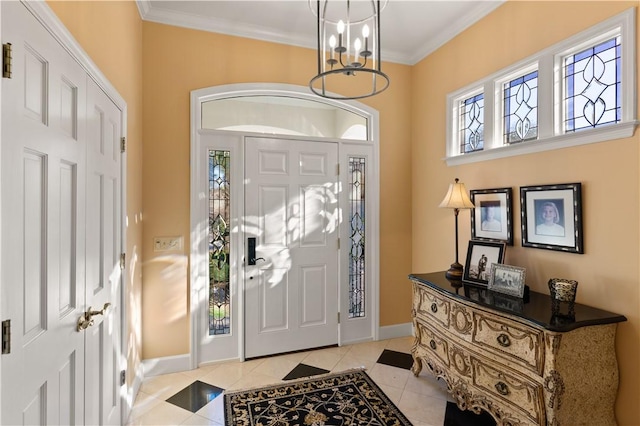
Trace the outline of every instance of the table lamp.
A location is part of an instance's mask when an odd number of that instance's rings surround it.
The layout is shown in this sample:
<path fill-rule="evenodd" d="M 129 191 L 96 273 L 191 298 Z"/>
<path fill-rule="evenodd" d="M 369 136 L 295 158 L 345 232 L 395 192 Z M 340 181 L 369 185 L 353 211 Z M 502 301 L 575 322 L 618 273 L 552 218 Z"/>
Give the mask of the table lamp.
<path fill-rule="evenodd" d="M 460 183 L 458 178 L 455 178 L 455 182 L 449 186 L 448 192 L 438 207 L 445 208 L 450 208 L 454 210 L 455 222 L 455 262 L 451 264 L 450 268 L 445 275 L 447 279 L 454 280 L 461 280 L 463 273 L 463 267 L 458 261 L 458 215 L 460 209 L 470 209 L 475 207 L 467 195 L 467 191 L 463 183 Z"/>

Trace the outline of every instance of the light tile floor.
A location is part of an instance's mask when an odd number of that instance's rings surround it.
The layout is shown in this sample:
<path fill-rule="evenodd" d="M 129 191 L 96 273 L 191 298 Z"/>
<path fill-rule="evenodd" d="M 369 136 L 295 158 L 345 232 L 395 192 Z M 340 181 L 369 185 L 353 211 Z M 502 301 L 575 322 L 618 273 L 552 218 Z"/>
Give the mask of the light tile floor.
<path fill-rule="evenodd" d="M 239 362 L 231 362 L 204 367 L 194 370 L 146 378 L 137 396 L 128 425 L 224 425 L 223 395 L 219 396 L 194 413 L 167 402 L 167 399 L 197 380 L 228 390 L 251 388 L 283 382 L 282 378 L 300 363 L 336 372 L 364 366 L 368 374 L 403 413 L 416 426 L 443 426 L 447 395 L 445 384 L 423 371 L 417 378 L 408 370 L 375 362 L 385 349 L 409 354 L 413 337 L 407 337 L 303 352 Z"/>

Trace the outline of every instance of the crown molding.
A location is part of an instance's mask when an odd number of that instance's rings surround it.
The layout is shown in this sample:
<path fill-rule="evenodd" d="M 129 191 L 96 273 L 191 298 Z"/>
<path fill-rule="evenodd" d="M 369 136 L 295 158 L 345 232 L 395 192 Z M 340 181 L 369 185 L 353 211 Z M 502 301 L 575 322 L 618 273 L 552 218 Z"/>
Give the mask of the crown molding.
<path fill-rule="evenodd" d="M 239 25 L 235 22 L 223 19 L 163 9 L 151 6 L 150 0 L 135 0 L 142 19 L 146 21 L 211 32 L 277 43 L 312 49 L 316 49 L 317 43 L 315 38 L 293 35 L 262 26 L 247 24 Z M 507 0 L 490 0 L 488 1 L 480 1 L 467 13 L 446 27 L 446 31 L 440 32 L 437 37 L 429 41 L 417 52 L 401 52 L 382 49 L 381 56 L 383 61 L 409 65 L 414 65 L 436 50 L 457 35 L 503 4 Z"/>

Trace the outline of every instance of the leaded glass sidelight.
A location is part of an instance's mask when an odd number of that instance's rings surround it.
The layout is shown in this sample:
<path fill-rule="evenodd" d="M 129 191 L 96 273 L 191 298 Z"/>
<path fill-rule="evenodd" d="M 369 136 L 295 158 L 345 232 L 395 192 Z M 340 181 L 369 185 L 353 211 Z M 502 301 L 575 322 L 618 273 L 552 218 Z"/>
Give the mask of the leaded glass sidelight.
<path fill-rule="evenodd" d="M 468 98 L 461 102 L 460 109 L 460 129 L 461 153 L 468 153 L 481 150 L 483 149 L 484 137 L 484 94 L 479 94 L 472 97 Z"/>
<path fill-rule="evenodd" d="M 349 196 L 350 242 L 349 261 L 349 318 L 364 317 L 366 312 L 365 309 L 365 295 L 366 291 L 365 278 L 365 170 L 366 163 L 365 158 L 349 157 L 349 183 L 350 187 Z"/>
<path fill-rule="evenodd" d="M 209 335 L 216 335 L 229 334 L 231 330 L 230 285 L 230 277 L 229 258 L 230 250 L 229 227 L 231 214 L 230 209 L 230 151 L 209 150 L 209 232 L 208 236 L 209 246 Z"/>
<path fill-rule="evenodd" d="M 535 71 L 505 83 L 504 88 L 504 109 L 505 143 L 509 144 L 537 138 L 538 132 L 538 71 Z"/>
<path fill-rule="evenodd" d="M 621 63 L 621 37 L 616 37 L 564 58 L 565 102 L 566 113 L 565 118 L 565 131 L 570 132 L 621 122 L 621 76 L 622 72 Z"/>

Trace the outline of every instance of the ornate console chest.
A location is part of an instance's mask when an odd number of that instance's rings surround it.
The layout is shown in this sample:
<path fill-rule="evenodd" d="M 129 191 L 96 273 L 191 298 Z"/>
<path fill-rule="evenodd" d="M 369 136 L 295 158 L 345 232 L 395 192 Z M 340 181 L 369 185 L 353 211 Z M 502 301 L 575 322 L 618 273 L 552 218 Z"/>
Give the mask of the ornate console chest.
<path fill-rule="evenodd" d="M 552 315 L 551 296 L 531 292 L 526 301 L 492 292 L 485 288 L 463 284 L 454 285 L 445 278 L 444 272 L 426 274 L 414 274 L 409 276 L 413 286 L 412 316 L 416 338 L 412 351 L 414 362 L 412 370 L 416 376 L 424 368 L 445 381 L 459 408 L 473 411 L 486 410 L 496 419 L 498 425 L 549 425 L 558 426 L 591 425 L 615 425 L 614 405 L 618 387 L 618 370 L 614 344 L 617 322 L 627 321 L 624 316 L 577 304 L 573 318 Z"/>

